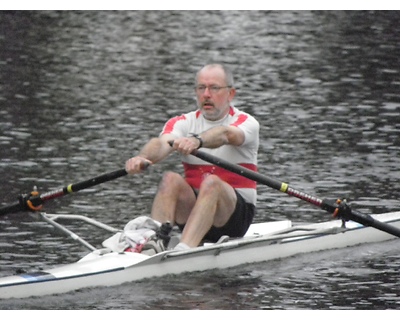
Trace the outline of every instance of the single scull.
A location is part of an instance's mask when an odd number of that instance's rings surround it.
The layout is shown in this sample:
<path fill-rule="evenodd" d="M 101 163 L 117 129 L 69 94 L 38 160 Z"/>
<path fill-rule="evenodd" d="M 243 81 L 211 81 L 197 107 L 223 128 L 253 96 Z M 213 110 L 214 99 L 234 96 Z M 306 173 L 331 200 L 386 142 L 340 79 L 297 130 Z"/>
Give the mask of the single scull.
<path fill-rule="evenodd" d="M 295 226 L 288 220 L 253 224 L 250 228 L 245 237 L 214 244 L 205 244 L 199 247 L 184 251 L 177 251 L 169 250 L 151 256 L 140 253 L 126 252 L 121 253 L 113 252 L 106 248 L 97 249 L 65 227 L 54 220 L 59 219 L 79 219 L 112 232 L 118 230 L 97 221 L 83 216 L 49 215 L 45 213 L 39 213 L 43 218 L 54 226 L 80 242 L 92 251 L 77 262 L 42 271 L 33 272 L 0 278 L 0 299 L 32 297 L 64 293 L 84 288 L 114 286 L 129 282 L 172 274 L 201 271 L 234 267 L 243 264 L 256 263 L 289 257 L 294 255 L 339 248 L 394 239 L 395 236 L 355 222 L 348 221 L 343 225 L 343 221 L 337 220 L 313 224 L 303 224 Z M 400 227 L 400 211 L 384 214 L 374 215 L 375 219 L 396 227 Z"/>
<path fill-rule="evenodd" d="M 79 219 L 112 232 L 117 232 L 118 230 L 84 216 L 49 215 L 43 212 L 39 213 L 43 219 L 87 247 L 92 251 L 77 262 L 38 272 L 33 272 L 0 278 L 0 299 L 29 297 L 63 293 L 89 287 L 112 286 L 153 277 L 222 268 L 234 267 L 240 265 L 284 258 L 298 254 L 341 248 L 368 243 L 380 242 L 400 237 L 400 211 L 375 215 L 369 215 L 355 211 L 343 200 L 324 200 L 297 190 L 285 183 L 274 180 L 257 172 L 253 171 L 198 150 L 191 154 L 205 161 L 310 203 L 333 214 L 337 220 L 313 224 L 303 224 L 295 226 L 288 220 L 253 224 L 244 237 L 201 246 L 183 251 L 168 250 L 151 256 L 143 253 L 125 252 L 116 252 L 106 247 L 98 249 L 56 221 L 58 219 Z M 127 175 L 126 169 L 120 169 L 46 193 L 40 194 L 35 190 L 19 197 L 18 202 L 0 208 L 0 216 L 24 210 L 40 211 L 46 201 L 109 181 Z"/>

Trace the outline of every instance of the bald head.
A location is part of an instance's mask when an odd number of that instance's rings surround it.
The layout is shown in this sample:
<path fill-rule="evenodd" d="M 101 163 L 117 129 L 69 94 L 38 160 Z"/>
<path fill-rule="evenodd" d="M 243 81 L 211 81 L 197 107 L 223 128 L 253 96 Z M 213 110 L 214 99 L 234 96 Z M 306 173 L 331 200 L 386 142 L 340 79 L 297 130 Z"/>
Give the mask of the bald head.
<path fill-rule="evenodd" d="M 234 87 L 234 82 L 232 73 L 229 68 L 221 64 L 210 64 L 206 65 L 197 72 L 195 80 L 196 85 L 198 84 L 198 80 L 199 76 L 202 72 L 209 71 L 213 69 L 216 69 L 213 71 L 217 72 L 220 71 L 223 76 L 225 80 L 225 85 L 230 87 Z"/>

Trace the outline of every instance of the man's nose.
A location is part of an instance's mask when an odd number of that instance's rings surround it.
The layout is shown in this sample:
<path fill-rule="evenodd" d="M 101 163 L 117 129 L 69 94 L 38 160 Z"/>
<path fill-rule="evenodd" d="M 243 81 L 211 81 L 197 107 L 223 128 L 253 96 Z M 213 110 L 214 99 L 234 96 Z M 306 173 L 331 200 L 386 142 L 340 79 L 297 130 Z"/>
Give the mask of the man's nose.
<path fill-rule="evenodd" d="M 207 96 L 207 97 L 211 96 L 211 92 L 210 87 L 206 86 L 208 87 L 205 87 L 205 89 L 203 93 L 203 96 Z"/>

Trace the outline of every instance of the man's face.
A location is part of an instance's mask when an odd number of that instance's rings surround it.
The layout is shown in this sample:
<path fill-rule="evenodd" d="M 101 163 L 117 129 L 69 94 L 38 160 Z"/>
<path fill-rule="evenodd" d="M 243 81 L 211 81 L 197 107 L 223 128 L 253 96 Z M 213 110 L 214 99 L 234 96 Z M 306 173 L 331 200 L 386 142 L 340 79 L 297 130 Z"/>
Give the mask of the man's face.
<path fill-rule="evenodd" d="M 197 104 L 203 115 L 208 120 L 215 121 L 224 118 L 229 111 L 230 102 L 231 102 L 235 94 L 235 89 L 227 86 L 224 71 L 218 67 L 206 67 L 199 72 L 197 79 L 196 90 Z"/>

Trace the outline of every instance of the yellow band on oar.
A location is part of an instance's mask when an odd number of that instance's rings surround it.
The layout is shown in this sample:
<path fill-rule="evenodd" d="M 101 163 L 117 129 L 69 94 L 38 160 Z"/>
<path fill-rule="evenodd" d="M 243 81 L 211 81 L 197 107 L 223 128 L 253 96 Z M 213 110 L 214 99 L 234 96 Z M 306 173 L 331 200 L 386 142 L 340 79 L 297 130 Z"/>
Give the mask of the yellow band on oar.
<path fill-rule="evenodd" d="M 284 183 L 282 183 L 281 186 L 280 191 L 286 193 L 286 192 L 288 188 L 288 184 Z"/>
<path fill-rule="evenodd" d="M 71 184 L 67 186 L 67 189 L 68 193 L 72 193 L 73 192 L 72 188 L 72 184 Z"/>

